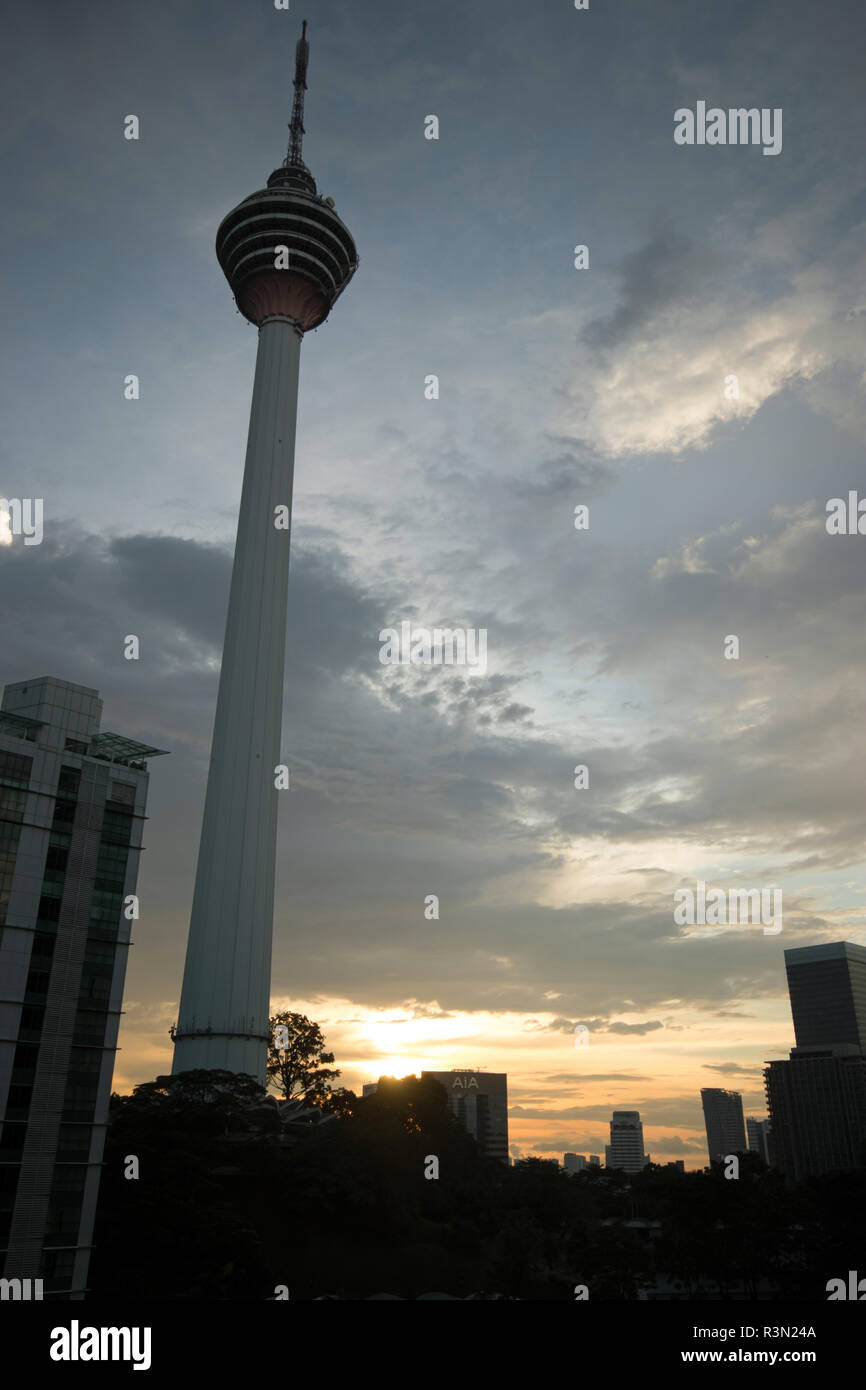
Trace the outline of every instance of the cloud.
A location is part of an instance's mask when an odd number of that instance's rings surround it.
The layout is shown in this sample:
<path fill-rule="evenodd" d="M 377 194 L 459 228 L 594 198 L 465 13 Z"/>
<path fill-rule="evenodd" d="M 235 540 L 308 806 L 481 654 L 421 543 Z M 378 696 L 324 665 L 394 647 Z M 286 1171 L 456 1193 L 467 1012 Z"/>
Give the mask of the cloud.
<path fill-rule="evenodd" d="M 651 1076 L 632 1073 L 585 1073 L 581 1072 L 579 1078 L 582 1083 L 629 1081 L 640 1082 L 646 1082 L 651 1080 Z M 572 1082 L 577 1079 L 574 1073 L 558 1073 L 546 1077 L 545 1081 L 559 1081 Z"/>
<path fill-rule="evenodd" d="M 620 301 L 612 313 L 587 324 L 582 333 L 583 340 L 591 349 L 608 352 L 622 343 L 644 335 L 648 328 L 675 305 L 692 302 L 700 305 L 712 284 L 713 274 L 720 269 L 719 259 L 706 245 L 690 240 L 668 223 L 657 229 L 642 247 L 623 258 L 620 270 Z M 716 288 L 723 282 L 719 276 Z"/>
<path fill-rule="evenodd" d="M 654 1141 L 658 1152 L 669 1154 L 674 1153 L 683 1154 L 706 1153 L 706 1143 L 696 1139 L 686 1139 L 674 1134 L 665 1134 Z"/>
<path fill-rule="evenodd" d="M 647 1022 L 636 1024 L 629 1024 L 621 1022 L 616 1022 L 609 1025 L 604 1031 L 611 1033 L 633 1035 L 642 1035 L 663 1028 L 665 1025 L 658 1021 L 647 1021 Z"/>
<path fill-rule="evenodd" d="M 707 554 L 707 549 L 717 537 L 727 536 L 740 527 L 741 523 L 733 522 L 719 528 L 709 535 L 697 537 L 683 543 L 678 555 L 658 558 L 650 571 L 652 579 L 664 579 L 674 574 L 688 574 L 717 573 Z"/>
<path fill-rule="evenodd" d="M 805 392 L 815 408 L 828 410 L 852 430 L 863 426 L 863 405 L 840 410 L 842 396 L 851 396 L 852 376 L 861 374 L 866 318 L 847 315 L 851 279 L 862 279 L 866 258 L 854 237 L 842 241 L 832 262 L 801 268 L 756 301 L 752 286 L 764 274 L 766 283 L 773 285 L 773 254 L 753 228 L 740 228 L 737 267 L 731 257 L 668 228 L 655 231 L 640 248 L 622 259 L 619 304 L 612 314 L 589 322 L 583 331 L 579 381 L 572 388 L 573 411 L 564 418 L 579 421 L 597 449 L 607 456 L 706 449 L 717 432 L 741 426 L 788 387 Z"/>
<path fill-rule="evenodd" d="M 763 1073 L 763 1064 L 759 1062 L 751 1065 L 746 1065 L 734 1063 L 704 1063 L 704 1069 L 712 1070 L 724 1075 L 741 1076 L 751 1079 L 754 1083 L 759 1084 Z"/>
<path fill-rule="evenodd" d="M 574 1032 L 577 1027 L 586 1027 L 590 1033 L 611 1034 L 641 1035 L 665 1027 L 660 1021 L 648 1021 L 641 1023 L 610 1022 L 604 1019 L 593 1019 L 586 1021 L 578 1020 L 573 1023 L 567 1018 L 557 1017 L 545 1026 L 550 1031 L 558 1031 L 567 1033 Z"/>

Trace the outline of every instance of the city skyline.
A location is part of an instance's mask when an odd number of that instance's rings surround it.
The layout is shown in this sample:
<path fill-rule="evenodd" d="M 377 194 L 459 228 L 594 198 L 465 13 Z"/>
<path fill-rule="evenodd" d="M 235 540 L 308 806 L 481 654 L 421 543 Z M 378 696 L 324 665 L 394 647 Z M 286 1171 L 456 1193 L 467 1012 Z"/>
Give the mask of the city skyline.
<path fill-rule="evenodd" d="M 549 6 L 526 51 L 524 7 L 506 3 L 491 17 L 448 3 L 430 17 L 382 3 L 372 20 L 346 3 L 308 7 L 315 58 L 305 155 L 362 247 L 363 269 L 337 316 L 304 344 L 294 520 L 283 747 L 292 778 L 279 827 L 272 1009 L 293 1008 L 320 1023 L 345 1084 L 466 1065 L 509 1074 L 511 1152 L 600 1152 L 612 1109 L 639 1109 L 653 1159 L 706 1163 L 700 1088 L 735 1087 L 747 1113 L 763 1114 L 763 1063 L 793 1046 L 783 950 L 842 940 L 864 945 L 858 672 L 864 537 L 827 534 L 825 503 L 865 488 L 859 379 L 864 327 L 859 64 L 845 31 L 851 7 L 770 4 L 735 25 L 681 3 L 585 13 Z M 282 156 L 299 15 L 214 5 L 154 20 L 96 3 L 86 40 L 64 15 L 16 14 L 17 63 L 8 73 L 10 262 L 0 496 L 45 498 L 44 539 L 0 544 L 5 684 L 42 672 L 101 690 L 115 726 L 172 754 L 152 786 L 136 950 L 128 973 L 115 1090 L 170 1071 L 228 591 L 256 335 L 234 320 L 212 244 L 221 216 Z M 673 112 L 701 101 L 785 110 L 782 152 L 677 147 Z M 406 621 L 487 632 L 487 673 L 385 667 L 379 659 L 381 629 Z M 784 890 L 783 932 L 674 922 L 674 891 L 703 882 L 721 888 Z M 728 633 L 741 636 L 739 663 L 721 655 Z M 123 139 L 127 112 L 141 118 L 140 140 Z M 236 57 L 244 50 L 261 55 L 254 79 Z M 589 505 L 589 530 L 574 530 L 574 506 Z M 142 640 L 138 662 L 122 655 L 128 633 Z M 589 246 L 589 271 L 574 269 L 575 245 Z M 127 374 L 139 376 L 140 399 L 123 399 Z M 61 242 L 52 213 L 59 198 L 67 211 Z M 424 139 L 428 114 L 439 116 L 439 140 Z M 740 398 L 725 399 L 728 374 L 739 376 Z M 589 787 L 574 788 L 575 766 L 589 767 Z"/>

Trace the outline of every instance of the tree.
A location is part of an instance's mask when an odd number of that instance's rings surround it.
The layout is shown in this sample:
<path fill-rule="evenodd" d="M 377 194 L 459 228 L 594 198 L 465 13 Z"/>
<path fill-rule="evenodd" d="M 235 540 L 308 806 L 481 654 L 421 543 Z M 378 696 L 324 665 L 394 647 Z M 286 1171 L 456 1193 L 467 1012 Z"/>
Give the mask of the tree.
<path fill-rule="evenodd" d="M 282 1012 L 271 1017 L 267 1069 L 268 1078 L 286 1100 L 301 1100 L 305 1106 L 314 1106 L 323 1102 L 332 1092 L 330 1081 L 340 1076 L 342 1072 L 321 1065 L 335 1061 L 333 1052 L 324 1052 L 324 1038 L 318 1025 L 302 1014 L 291 1012 Z"/>
<path fill-rule="evenodd" d="M 268 1242 L 272 1212 L 263 1205 L 266 1192 L 270 1204 L 283 1179 L 285 1164 L 277 1102 L 254 1077 L 221 1070 L 196 1069 L 137 1085 L 132 1095 L 113 1096 L 101 1176 L 94 1257 L 89 1281 L 97 1297 L 112 1298 L 120 1285 L 133 1300 L 157 1296 L 172 1299 L 223 1299 L 265 1297 L 279 1280 L 271 1275 L 275 1262 Z M 131 1154 L 139 1158 L 139 1180 L 130 1180 L 126 1165 Z"/>
<path fill-rule="evenodd" d="M 175 1126 L 202 1134 L 220 1134 L 262 1126 L 267 1130 L 280 1131 L 275 1102 L 255 1077 L 219 1069 L 196 1069 L 177 1074 L 159 1076 L 153 1081 L 135 1085 L 132 1095 L 111 1097 L 111 1119 L 121 1128 L 131 1116 L 136 1124 L 140 1116 L 150 1115 L 154 1126 L 167 1130 Z"/>
<path fill-rule="evenodd" d="M 349 1117 L 353 1115 L 359 1103 L 358 1098 L 355 1093 L 343 1087 L 330 1090 L 321 1103 L 322 1113 Z"/>

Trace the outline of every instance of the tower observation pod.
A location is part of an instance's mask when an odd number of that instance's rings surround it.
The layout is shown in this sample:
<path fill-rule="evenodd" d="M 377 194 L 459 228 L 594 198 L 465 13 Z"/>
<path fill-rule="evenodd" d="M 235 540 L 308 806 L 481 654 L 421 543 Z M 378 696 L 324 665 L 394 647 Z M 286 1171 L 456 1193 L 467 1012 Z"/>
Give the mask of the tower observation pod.
<path fill-rule="evenodd" d="M 321 324 L 357 269 L 355 241 L 327 198 L 322 198 L 302 158 L 303 112 L 309 51 L 305 22 L 297 45 L 290 141 L 286 159 L 267 179 L 267 187 L 248 196 L 223 219 L 216 237 L 216 253 L 242 314 L 258 327 L 258 343 L 244 475 L 203 821 L 178 1021 L 174 1030 L 173 1074 L 193 1069 L 222 1069 L 266 1080 L 278 797 L 276 770 L 280 764 L 291 509 L 300 352 L 304 332 Z"/>

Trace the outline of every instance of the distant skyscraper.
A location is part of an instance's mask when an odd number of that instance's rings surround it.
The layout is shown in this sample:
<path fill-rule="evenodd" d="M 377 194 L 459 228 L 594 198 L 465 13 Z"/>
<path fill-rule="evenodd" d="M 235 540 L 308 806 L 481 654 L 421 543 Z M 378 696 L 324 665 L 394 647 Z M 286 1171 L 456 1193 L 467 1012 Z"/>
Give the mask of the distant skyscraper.
<path fill-rule="evenodd" d="M 746 1123 L 748 1147 L 750 1151 L 757 1153 L 765 1163 L 769 1164 L 769 1120 L 755 1117 L 746 1117 Z"/>
<path fill-rule="evenodd" d="M 508 1163 L 507 1074 L 472 1071 L 454 1070 L 439 1072 L 421 1072 L 422 1079 L 436 1079 L 445 1089 L 451 1110 L 477 1142 L 482 1153 L 489 1157 Z"/>
<path fill-rule="evenodd" d="M 0 979 L 0 1241 L 4 1278 L 42 1279 L 44 1295 L 80 1299 L 85 1292 L 132 918 L 137 915 L 135 892 L 148 783 L 146 759 L 159 754 L 158 749 L 100 729 L 102 703 L 95 689 L 45 677 L 6 686 L 0 712 Z"/>
<path fill-rule="evenodd" d="M 741 1093 L 718 1088 L 702 1088 L 701 1093 L 710 1161 L 720 1162 L 725 1156 L 746 1152 L 747 1148 Z"/>
<path fill-rule="evenodd" d="M 785 950 L 786 971 L 797 1049 L 849 1044 L 866 1053 L 866 948 L 849 942 L 838 942 L 817 946 Z"/>
<path fill-rule="evenodd" d="M 601 1167 L 601 1160 L 599 1155 L 590 1154 L 588 1157 L 589 1159 L 589 1166 L 596 1167 Z"/>
<path fill-rule="evenodd" d="M 577 1172 L 582 1171 L 587 1168 L 587 1160 L 585 1156 L 572 1153 L 564 1153 L 563 1167 L 569 1172 Z"/>
<path fill-rule="evenodd" d="M 650 1155 L 644 1152 L 644 1140 L 640 1112 L 624 1111 L 614 1111 L 610 1125 L 610 1144 L 605 1146 L 605 1167 L 621 1169 L 628 1173 L 638 1172 L 650 1163 Z"/>
<path fill-rule="evenodd" d="M 194 893 L 172 1071 L 219 1068 L 265 1080 L 268 1041 L 279 767 L 283 765 L 281 739 L 291 507 L 301 339 L 306 331 L 321 325 L 356 270 L 358 259 L 353 239 L 328 198 L 322 197 L 301 155 L 308 49 L 305 24 L 297 47 L 290 145 L 284 163 L 269 176 L 266 187 L 248 196 L 223 219 L 217 234 L 217 256 L 242 315 L 258 327 L 258 343 L 244 476 Z"/>
<path fill-rule="evenodd" d="M 797 1046 L 791 1050 L 788 1060 L 769 1061 L 764 1073 L 770 1122 L 769 1149 L 771 1161 L 793 1183 L 809 1176 L 856 1167 L 866 1151 L 866 949 L 851 943 L 841 942 L 784 951 Z"/>

